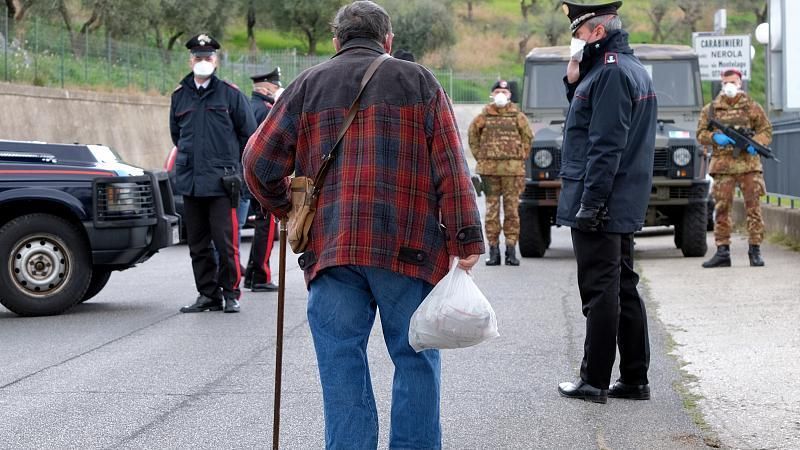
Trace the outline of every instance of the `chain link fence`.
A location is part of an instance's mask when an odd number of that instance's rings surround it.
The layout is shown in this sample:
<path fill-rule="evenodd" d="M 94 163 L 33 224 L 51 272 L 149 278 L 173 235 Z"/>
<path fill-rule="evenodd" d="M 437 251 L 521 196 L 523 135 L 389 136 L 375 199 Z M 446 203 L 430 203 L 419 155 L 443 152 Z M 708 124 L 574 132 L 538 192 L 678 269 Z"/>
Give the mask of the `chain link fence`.
<path fill-rule="evenodd" d="M 165 94 L 171 91 L 190 70 L 187 53 L 179 41 L 176 49 L 149 47 L 136 42 L 115 40 L 100 33 L 81 33 L 50 25 L 34 18 L 18 25 L 4 14 L 0 22 L 0 79 L 7 82 L 65 88 L 81 88 Z M 271 71 L 275 66 L 280 66 L 285 85 L 306 69 L 327 60 L 331 56 L 307 56 L 299 54 L 294 50 L 254 54 L 222 51 L 217 75 L 232 82 L 248 93 L 251 75 Z M 488 103 L 488 90 L 496 76 L 458 73 L 446 69 L 433 71 L 455 103 Z"/>

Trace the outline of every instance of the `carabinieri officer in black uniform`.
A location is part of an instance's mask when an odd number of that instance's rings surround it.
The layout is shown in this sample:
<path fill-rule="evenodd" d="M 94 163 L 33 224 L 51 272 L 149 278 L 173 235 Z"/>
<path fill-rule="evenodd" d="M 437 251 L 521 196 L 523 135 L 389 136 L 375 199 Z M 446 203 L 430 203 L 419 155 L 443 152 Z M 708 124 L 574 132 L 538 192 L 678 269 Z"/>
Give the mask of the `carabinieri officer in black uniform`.
<path fill-rule="evenodd" d="M 637 289 L 639 277 L 633 269 L 633 233 L 642 228 L 651 189 L 657 115 L 657 104 L 651 77 L 632 51 L 617 12 L 622 3 L 618 1 L 601 5 L 581 5 L 563 1 L 562 8 L 570 20 L 573 39 L 565 84 L 570 107 L 566 118 L 562 151 L 562 188 L 558 205 L 557 224 L 571 227 L 573 246 L 577 261 L 579 290 L 586 322 L 586 335 L 579 382 L 561 383 L 558 389 L 562 396 L 606 403 L 608 397 L 635 399 L 650 399 L 647 374 L 649 363 L 649 343 L 645 308 Z M 609 386 L 618 344 L 620 355 L 620 378 L 613 386 Z"/>
<path fill-rule="evenodd" d="M 249 137 L 257 128 L 248 100 L 237 87 L 216 77 L 218 42 L 204 33 L 191 38 L 185 45 L 191 51 L 190 64 L 193 72 L 186 76 L 172 94 L 170 114 L 170 128 L 172 139 L 178 150 L 175 164 L 177 192 L 184 196 L 186 229 L 196 286 L 199 294 L 195 304 L 181 308 L 181 313 L 225 310 L 225 313 L 239 312 L 239 283 L 241 278 L 238 245 L 238 222 L 236 212 L 241 185 L 241 154 Z M 219 263 L 215 261 L 211 242 L 219 253 Z"/>
<path fill-rule="evenodd" d="M 270 292 L 278 290 L 278 286 L 272 282 L 272 275 L 269 265 L 269 261 L 274 242 L 274 236 L 277 228 L 274 218 L 263 210 L 260 206 L 256 207 L 254 236 L 247 266 L 244 286 L 255 292 Z M 257 124 L 260 125 L 267 117 L 282 89 L 280 68 L 278 67 L 268 73 L 251 76 L 254 85 L 250 101 Z"/>

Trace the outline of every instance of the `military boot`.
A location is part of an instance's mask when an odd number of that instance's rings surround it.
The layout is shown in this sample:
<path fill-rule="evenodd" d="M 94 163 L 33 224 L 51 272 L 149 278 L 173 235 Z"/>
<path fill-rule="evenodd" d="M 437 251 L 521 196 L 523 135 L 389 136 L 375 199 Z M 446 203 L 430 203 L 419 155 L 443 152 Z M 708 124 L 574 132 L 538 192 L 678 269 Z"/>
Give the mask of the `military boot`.
<path fill-rule="evenodd" d="M 515 246 L 507 246 L 505 254 L 505 264 L 512 266 L 519 266 L 520 262 L 517 258 L 515 254 Z"/>
<path fill-rule="evenodd" d="M 761 254 L 759 245 L 749 245 L 749 249 L 748 253 L 750 264 L 750 266 L 759 267 L 764 266 L 765 264 Z"/>
<path fill-rule="evenodd" d="M 499 245 L 490 245 L 489 257 L 485 261 L 487 266 L 496 266 L 501 264 L 500 256 Z"/>
<path fill-rule="evenodd" d="M 729 245 L 720 245 L 712 258 L 701 265 L 705 268 L 728 267 L 731 267 L 730 250 Z"/>

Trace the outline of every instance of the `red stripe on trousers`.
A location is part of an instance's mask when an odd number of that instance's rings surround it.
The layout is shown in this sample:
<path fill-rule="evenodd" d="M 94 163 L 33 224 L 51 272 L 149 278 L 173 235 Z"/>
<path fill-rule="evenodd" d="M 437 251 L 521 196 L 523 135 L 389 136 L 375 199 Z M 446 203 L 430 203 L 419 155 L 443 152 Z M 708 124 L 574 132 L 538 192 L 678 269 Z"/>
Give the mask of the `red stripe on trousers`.
<path fill-rule="evenodd" d="M 231 208 L 231 218 L 233 238 L 232 242 L 234 250 L 235 270 L 236 276 L 235 281 L 233 284 L 234 289 L 239 286 L 241 279 L 241 275 L 239 247 L 239 232 L 237 211 L 236 208 Z"/>
<path fill-rule="evenodd" d="M 268 214 L 267 217 L 268 223 L 269 229 L 268 227 L 267 242 L 265 247 L 265 251 L 263 259 L 263 265 L 262 269 L 266 275 L 266 281 L 267 283 L 271 282 L 271 273 L 269 265 L 269 257 L 274 243 L 275 221 L 273 216 Z"/>

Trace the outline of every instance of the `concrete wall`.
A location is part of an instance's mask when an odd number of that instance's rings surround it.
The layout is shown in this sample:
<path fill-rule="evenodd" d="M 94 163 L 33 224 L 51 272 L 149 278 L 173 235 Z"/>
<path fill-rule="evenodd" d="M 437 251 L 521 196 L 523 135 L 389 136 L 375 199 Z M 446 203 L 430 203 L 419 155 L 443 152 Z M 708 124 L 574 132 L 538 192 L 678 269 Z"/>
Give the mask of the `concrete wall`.
<path fill-rule="evenodd" d="M 168 128 L 169 97 L 111 94 L 0 83 L 0 139 L 45 141 L 50 142 L 97 144 L 107 145 L 115 149 L 126 162 L 145 168 L 160 168 L 172 144 Z"/>
<path fill-rule="evenodd" d="M 33 140 L 51 142 L 97 144 L 107 145 L 115 149 L 126 162 L 145 168 L 160 168 L 172 144 L 168 129 L 169 97 L 113 94 L 74 90 L 69 90 L 0 83 L 0 139 L 19 140 Z M 484 105 L 456 105 L 454 108 L 465 149 L 471 166 L 475 164 L 467 145 L 467 129 L 473 118 L 479 113 Z"/>
<path fill-rule="evenodd" d="M 800 242 L 800 209 L 794 209 L 762 204 L 762 215 L 765 225 L 765 229 L 767 233 L 778 233 L 786 235 L 790 237 L 795 241 Z M 746 218 L 743 199 L 736 198 L 733 205 L 732 218 L 736 225 L 746 226 Z"/>

